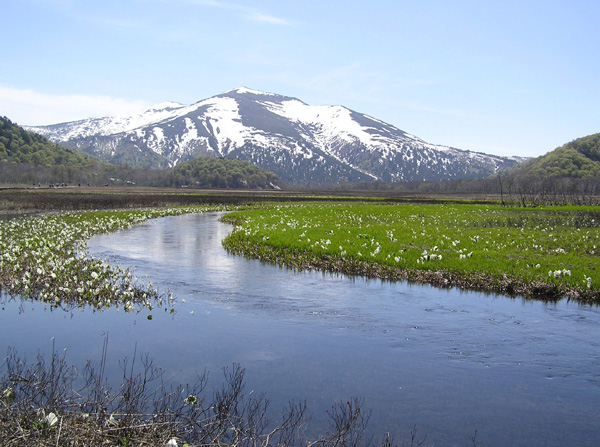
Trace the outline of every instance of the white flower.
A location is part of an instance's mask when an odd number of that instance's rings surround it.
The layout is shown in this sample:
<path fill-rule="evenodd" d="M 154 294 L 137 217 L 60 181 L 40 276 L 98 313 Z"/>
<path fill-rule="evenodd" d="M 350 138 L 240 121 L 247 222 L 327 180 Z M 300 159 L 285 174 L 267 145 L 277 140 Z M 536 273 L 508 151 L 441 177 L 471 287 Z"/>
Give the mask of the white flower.
<path fill-rule="evenodd" d="M 58 422 L 58 418 L 55 413 L 51 412 L 48 414 L 43 416 L 41 422 L 49 427 L 53 426 Z"/>
<path fill-rule="evenodd" d="M 109 425 L 114 426 L 118 425 L 118 421 L 117 420 L 114 416 L 114 414 L 111 414 L 107 422 L 108 424 Z"/>
<path fill-rule="evenodd" d="M 12 388 L 9 387 L 2 391 L 2 400 L 3 400 L 8 403 L 10 403 L 14 400 L 15 396 L 15 394 Z"/>

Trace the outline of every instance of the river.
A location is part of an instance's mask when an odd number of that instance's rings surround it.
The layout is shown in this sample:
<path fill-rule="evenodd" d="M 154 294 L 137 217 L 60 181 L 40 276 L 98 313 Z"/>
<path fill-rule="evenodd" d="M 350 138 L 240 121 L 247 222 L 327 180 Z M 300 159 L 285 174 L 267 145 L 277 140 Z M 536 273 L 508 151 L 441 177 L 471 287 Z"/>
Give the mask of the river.
<path fill-rule="evenodd" d="M 137 313 L 76 309 L 66 312 L 36 303 L 4 302 L 0 316 L 2 341 L 30 359 L 39 351 L 48 354 L 52 346 L 67 352 L 68 361 L 77 364 L 100 357 L 105 337 L 115 373 L 118 360 L 140 351 L 149 353 L 157 365 L 175 374 L 175 379 L 184 383 L 206 368 L 217 379 L 222 368 L 238 362 L 246 371 L 247 389 L 266 393 L 276 413 L 291 399 L 306 402 L 316 428 L 323 423 L 331 404 L 354 396 L 362 398 L 372 411 L 370 426 L 378 439 L 388 431 L 400 442 L 409 440 L 409 431 L 416 425 L 419 437 L 427 435 L 426 446 L 472 446 L 469 436 L 477 432 L 477 442 L 487 446 L 596 446 L 600 437 L 600 309 L 564 301 L 552 304 L 458 290 L 354 278 L 317 272 L 298 272 L 227 254 L 220 243 L 232 227 L 219 221 L 219 214 L 208 213 L 156 219 L 117 233 L 92 237 L 88 245 L 90 254 L 130 268 L 162 290 L 170 289 L 177 298 L 174 315 L 159 309 Z"/>

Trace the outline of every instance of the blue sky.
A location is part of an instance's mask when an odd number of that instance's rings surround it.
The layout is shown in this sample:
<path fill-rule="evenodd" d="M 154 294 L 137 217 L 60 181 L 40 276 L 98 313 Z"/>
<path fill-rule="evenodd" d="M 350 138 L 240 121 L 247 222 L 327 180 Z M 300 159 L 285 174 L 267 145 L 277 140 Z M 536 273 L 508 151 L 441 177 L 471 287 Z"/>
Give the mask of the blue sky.
<path fill-rule="evenodd" d="M 311 105 L 342 105 L 377 118 L 432 143 L 501 155 L 540 156 L 571 140 L 600 131 L 600 1 L 536 0 L 472 1 L 450 0 L 293 1 L 149 0 L 3 0 L 0 37 L 4 43 L 0 65 L 0 113 L 21 125 L 38 125 L 135 111 L 157 103 L 173 100 L 187 105 L 240 86 L 296 97 Z"/>

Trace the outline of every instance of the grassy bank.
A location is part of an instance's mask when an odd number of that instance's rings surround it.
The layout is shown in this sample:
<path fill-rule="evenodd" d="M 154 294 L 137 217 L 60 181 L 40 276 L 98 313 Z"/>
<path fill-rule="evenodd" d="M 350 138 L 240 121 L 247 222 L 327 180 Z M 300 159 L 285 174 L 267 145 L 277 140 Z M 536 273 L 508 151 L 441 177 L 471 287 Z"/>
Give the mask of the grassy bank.
<path fill-rule="evenodd" d="M 300 269 L 319 269 L 393 280 L 406 280 L 446 287 L 450 286 L 551 300 L 567 297 L 585 302 L 600 303 L 600 207 L 569 207 L 523 208 L 488 205 L 441 204 L 405 204 L 401 205 L 379 204 L 304 203 L 291 205 L 275 205 L 229 214 L 226 219 L 237 224 L 235 231 L 223 242 L 229 251 Z"/>

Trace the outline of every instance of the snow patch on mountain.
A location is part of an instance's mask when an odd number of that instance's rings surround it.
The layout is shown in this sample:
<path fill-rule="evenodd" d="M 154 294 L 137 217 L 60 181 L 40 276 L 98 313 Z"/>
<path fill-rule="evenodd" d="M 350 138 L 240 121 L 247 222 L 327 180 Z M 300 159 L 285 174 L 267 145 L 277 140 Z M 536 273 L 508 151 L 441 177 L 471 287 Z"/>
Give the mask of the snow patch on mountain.
<path fill-rule="evenodd" d="M 278 104 L 262 102 L 268 109 L 292 121 L 298 122 L 310 126 L 315 126 L 319 133 L 328 139 L 341 138 L 348 142 L 354 142 L 357 140 L 366 145 L 372 144 L 373 142 L 371 137 L 362 126 L 352 119 L 350 110 L 340 106 L 310 106 L 298 100 L 289 100 Z"/>
<path fill-rule="evenodd" d="M 223 97 L 221 98 L 214 98 L 204 103 L 210 107 L 207 111 L 207 120 L 211 125 L 214 131 L 214 135 L 218 143 L 218 152 L 222 155 L 226 154 L 227 148 L 230 144 L 239 145 L 243 145 L 244 141 L 250 131 L 242 125 L 242 120 L 237 102 L 231 98 Z"/>

